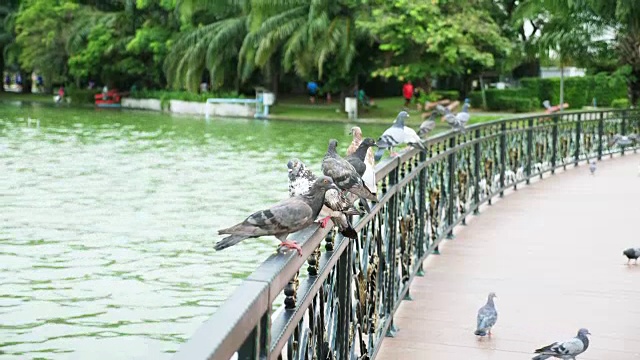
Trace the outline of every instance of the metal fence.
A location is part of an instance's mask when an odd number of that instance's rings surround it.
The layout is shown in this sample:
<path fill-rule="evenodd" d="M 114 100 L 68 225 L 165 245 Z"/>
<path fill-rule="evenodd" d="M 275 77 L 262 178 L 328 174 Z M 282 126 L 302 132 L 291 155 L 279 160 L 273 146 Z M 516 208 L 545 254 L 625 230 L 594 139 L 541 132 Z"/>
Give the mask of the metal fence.
<path fill-rule="evenodd" d="M 393 315 L 403 299 L 410 299 L 409 286 L 414 277 L 423 275 L 422 264 L 428 255 L 438 254 L 438 246 L 468 214 L 477 212 L 482 204 L 502 195 L 504 190 L 558 169 L 622 152 L 638 150 L 637 144 L 625 147 L 608 145 L 614 134 L 640 134 L 640 111 L 634 110 L 573 112 L 502 120 L 469 126 L 464 133 L 448 132 L 426 140 L 428 154 L 411 150 L 379 164 L 376 169 L 380 200 L 369 213 L 356 220 L 355 229 L 360 233 L 357 240 L 349 240 L 331 230 L 314 225 L 292 236 L 302 244 L 304 257 L 292 254 L 271 256 L 250 276 L 174 356 L 174 360 L 229 359 L 236 356 L 240 359 L 373 359 L 377 353 L 384 337 L 395 334 Z M 274 301 L 284 292 L 284 303 L 277 312 Z M 306 278 L 299 279 L 300 272 L 307 272 Z"/>

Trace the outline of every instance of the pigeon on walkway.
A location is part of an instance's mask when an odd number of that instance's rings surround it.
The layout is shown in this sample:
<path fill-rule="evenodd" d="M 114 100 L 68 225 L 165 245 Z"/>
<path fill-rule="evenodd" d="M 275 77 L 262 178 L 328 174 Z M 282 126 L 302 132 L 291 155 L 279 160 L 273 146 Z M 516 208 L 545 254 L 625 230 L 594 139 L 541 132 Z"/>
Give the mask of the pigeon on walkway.
<path fill-rule="evenodd" d="M 594 160 L 592 161 L 591 162 L 589 168 L 591 175 L 594 175 L 597 168 L 596 165 L 596 161 Z"/>
<path fill-rule="evenodd" d="M 458 131 L 465 132 L 465 127 L 468 122 L 470 118 L 470 114 L 468 113 L 469 103 L 469 99 L 465 99 L 464 104 L 460 112 L 454 115 L 448 108 L 439 105 L 435 108 L 442 114 L 445 115 L 445 121 L 452 127 L 454 131 Z"/>
<path fill-rule="evenodd" d="M 321 227 L 325 228 L 329 219 L 333 219 L 340 229 L 342 235 L 353 239 L 357 238 L 357 233 L 353 228 L 346 215 L 360 215 L 359 211 L 353 207 L 353 204 L 347 196 L 347 193 L 337 189 L 328 189 L 325 193 L 324 205 L 319 214 Z M 288 162 L 289 193 L 290 197 L 302 195 L 308 192 L 317 178 L 310 169 L 308 169 L 304 163 L 298 159 L 294 158 Z"/>
<path fill-rule="evenodd" d="M 379 200 L 365 184 L 361 176 L 359 176 L 355 168 L 349 162 L 344 159 L 336 152 L 337 140 L 331 139 L 326 153 L 321 166 L 324 175 L 329 176 L 341 190 L 345 190 L 359 197 L 363 206 L 368 213 L 370 209 L 365 199 L 376 202 Z"/>
<path fill-rule="evenodd" d="M 634 143 L 640 143 L 640 137 L 639 135 L 631 134 L 625 135 L 615 134 L 610 140 L 608 143 L 608 146 L 611 147 L 617 144 L 617 145 L 625 147 Z"/>
<path fill-rule="evenodd" d="M 640 256 L 640 248 L 629 248 L 623 251 L 623 255 L 627 257 L 628 259 L 627 263 L 628 265 L 631 260 L 635 260 L 635 264 L 637 264 L 638 259 Z"/>
<path fill-rule="evenodd" d="M 375 153 L 375 160 L 379 161 L 387 148 L 391 152 L 391 156 L 397 156 L 397 153 L 392 151 L 393 147 L 405 143 L 413 147 L 426 152 L 427 150 L 423 144 L 421 139 L 414 130 L 404 125 L 405 121 L 410 115 L 405 111 L 400 111 L 392 126 L 385 131 L 377 141 L 378 150 Z"/>
<path fill-rule="evenodd" d="M 423 122 L 420 126 L 418 133 L 419 136 L 423 138 L 436 127 L 436 124 L 435 119 L 437 115 L 437 111 L 433 111 L 428 119 Z"/>
<path fill-rule="evenodd" d="M 534 350 L 538 355 L 532 358 L 532 360 L 544 360 L 553 357 L 561 359 L 575 359 L 576 356 L 586 351 L 589 345 L 589 340 L 587 336 L 592 334 L 585 328 L 580 328 L 575 338 L 562 342 L 556 342 L 547 346 Z"/>
<path fill-rule="evenodd" d="M 226 229 L 219 230 L 218 234 L 231 234 L 214 245 L 215 250 L 221 250 L 234 245 L 245 239 L 269 235 L 273 235 L 281 242 L 280 246 L 295 249 L 302 255 L 301 247 L 294 241 L 286 241 L 288 235 L 311 225 L 317 217 L 323 205 L 326 191 L 336 187 L 332 179 L 323 175 L 317 179 L 306 194 L 288 198 L 267 209 L 258 211 L 252 214 L 242 222 Z"/>
<path fill-rule="evenodd" d="M 475 335 L 483 337 L 487 335 L 491 336 L 491 329 L 496 323 L 498 315 L 495 306 L 493 299 L 497 297 L 495 293 L 491 291 L 488 295 L 487 303 L 478 310 L 477 319 L 477 328 L 474 333 Z"/>

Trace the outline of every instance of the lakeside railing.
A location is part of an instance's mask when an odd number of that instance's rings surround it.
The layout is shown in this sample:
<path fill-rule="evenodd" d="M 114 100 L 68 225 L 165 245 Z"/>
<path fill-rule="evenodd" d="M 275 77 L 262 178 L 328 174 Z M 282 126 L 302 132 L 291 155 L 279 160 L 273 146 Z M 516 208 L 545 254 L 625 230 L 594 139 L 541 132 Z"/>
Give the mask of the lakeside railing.
<path fill-rule="evenodd" d="M 602 111 L 570 112 L 501 120 L 469 126 L 465 133 L 447 132 L 426 140 L 428 155 L 412 149 L 395 158 L 383 160 L 376 168 L 380 202 L 356 221 L 355 229 L 360 233 L 357 240 L 346 239 L 332 230 L 314 225 L 291 236 L 302 245 L 304 257 L 293 252 L 269 257 L 194 334 L 174 356 L 174 360 L 229 359 L 236 356 L 240 359 L 374 359 L 384 338 L 395 333 L 393 315 L 403 299 L 410 299 L 409 286 L 414 276 L 423 276 L 422 263 L 430 254 L 438 254 L 438 246 L 443 239 L 451 235 L 454 227 L 464 223 L 468 214 L 477 213 L 480 205 L 502 195 L 503 191 L 560 168 L 627 151 L 637 151 L 637 144 L 625 147 L 607 144 L 614 134 L 640 134 L 640 110 Z M 284 293 L 284 304 L 280 307 L 273 303 Z M 300 272 L 306 272 L 306 278 L 300 279 Z"/>

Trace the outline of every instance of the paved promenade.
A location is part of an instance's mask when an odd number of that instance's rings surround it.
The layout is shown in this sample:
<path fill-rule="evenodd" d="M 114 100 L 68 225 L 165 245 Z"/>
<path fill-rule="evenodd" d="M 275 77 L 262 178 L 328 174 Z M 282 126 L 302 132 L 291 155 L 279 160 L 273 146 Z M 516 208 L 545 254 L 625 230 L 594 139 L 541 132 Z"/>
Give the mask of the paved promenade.
<path fill-rule="evenodd" d="M 640 154 L 631 154 L 599 162 L 595 177 L 589 175 L 588 165 L 582 164 L 518 189 L 482 209 L 480 215 L 469 217 L 468 226 L 458 227 L 454 240 L 445 240 L 440 248 L 442 255 L 429 257 L 425 265 L 426 276 L 416 278 L 411 287 L 412 301 L 403 301 L 395 317 L 395 323 L 399 330 L 395 338 L 385 338 L 376 360 L 507 360 L 532 359 L 534 349 L 556 341 L 570 339 L 583 326 L 592 332 L 590 348 L 576 359 L 583 360 L 623 360 L 640 359 L 640 265 L 627 266 L 622 251 L 631 246 L 640 247 Z M 489 291 L 497 293 L 496 305 L 499 315 L 492 337 L 479 340 L 474 334 L 477 310 L 484 304 Z"/>

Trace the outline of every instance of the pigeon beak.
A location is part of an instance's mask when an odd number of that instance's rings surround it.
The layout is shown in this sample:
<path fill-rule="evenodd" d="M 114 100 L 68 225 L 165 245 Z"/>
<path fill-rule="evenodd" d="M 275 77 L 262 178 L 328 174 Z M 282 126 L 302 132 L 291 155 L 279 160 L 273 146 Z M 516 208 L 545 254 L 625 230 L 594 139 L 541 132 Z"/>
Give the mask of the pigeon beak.
<path fill-rule="evenodd" d="M 589 332 L 587 332 L 588 335 L 593 335 Z"/>
<path fill-rule="evenodd" d="M 330 185 L 329 188 L 330 189 L 340 190 L 335 183 L 334 183 Z"/>

